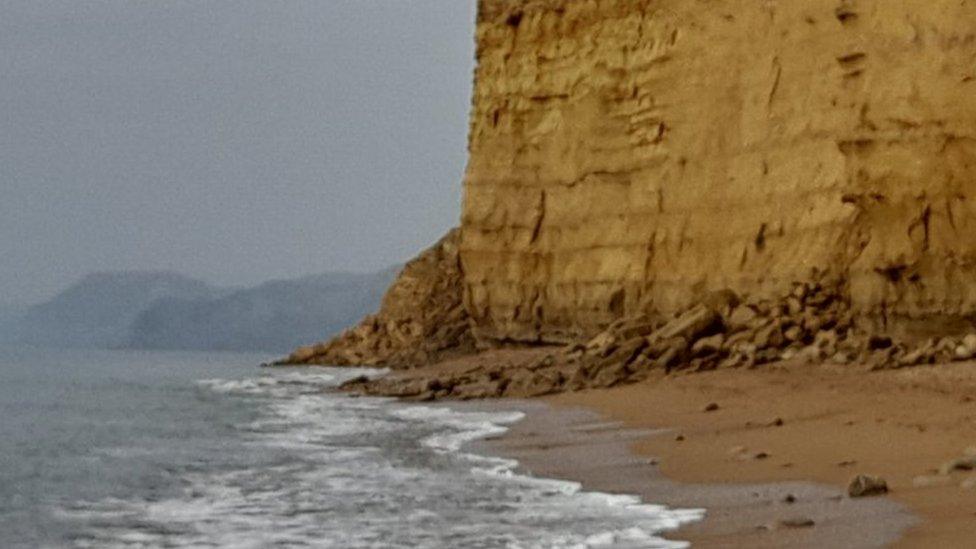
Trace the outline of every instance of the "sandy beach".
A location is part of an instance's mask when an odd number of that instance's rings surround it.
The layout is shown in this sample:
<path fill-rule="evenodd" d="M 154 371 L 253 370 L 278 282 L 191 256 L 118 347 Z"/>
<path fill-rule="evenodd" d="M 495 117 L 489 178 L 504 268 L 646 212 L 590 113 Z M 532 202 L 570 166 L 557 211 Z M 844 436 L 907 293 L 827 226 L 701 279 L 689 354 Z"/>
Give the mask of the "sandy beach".
<path fill-rule="evenodd" d="M 527 419 L 498 439 L 485 442 L 485 450 L 519 459 L 527 471 L 537 475 L 579 480 L 589 489 L 642 495 L 645 501 L 677 507 L 707 509 L 707 519 L 667 536 L 700 547 L 969 547 L 976 515 L 969 505 L 976 494 L 974 471 L 949 470 L 948 464 L 971 453 L 976 440 L 976 363 L 966 363 L 870 373 L 859 367 L 814 366 L 785 363 L 756 370 L 738 370 L 654 378 L 628 387 L 558 395 L 535 401 L 502 401 L 500 405 L 527 408 Z M 888 496 L 851 499 L 845 494 L 849 481 L 857 474 L 881 475 L 892 489 Z"/>

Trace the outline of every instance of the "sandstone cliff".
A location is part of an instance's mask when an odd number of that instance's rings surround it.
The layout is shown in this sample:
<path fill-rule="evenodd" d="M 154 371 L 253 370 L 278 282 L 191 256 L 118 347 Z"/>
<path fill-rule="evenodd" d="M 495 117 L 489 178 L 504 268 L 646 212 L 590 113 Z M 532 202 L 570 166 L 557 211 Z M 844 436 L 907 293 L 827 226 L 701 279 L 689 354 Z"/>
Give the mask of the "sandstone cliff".
<path fill-rule="evenodd" d="M 976 5 L 956 0 L 521 0 L 480 0 L 477 28 L 477 67 L 461 230 L 420 259 L 415 275 L 409 266 L 379 315 L 331 343 L 296 353 L 296 362 L 417 366 L 450 350 L 519 345 L 567 344 L 561 351 L 514 361 L 518 375 L 481 367 L 455 373 L 450 383 L 412 384 L 406 394 L 436 396 L 523 394 L 611 384 L 643 377 L 650 368 L 750 366 L 792 357 L 901 366 L 965 358 L 976 354 L 976 338 L 942 337 L 972 332 L 976 315 L 976 241 L 968 237 L 976 226 L 976 36 Z M 743 307 L 709 304 L 715 295 L 728 295 Z M 512 378 L 530 377 L 527 389 Z"/>
<path fill-rule="evenodd" d="M 681 310 L 707 291 L 728 288 L 745 295 L 772 296 L 788 293 L 790 283 L 810 279 L 816 269 L 846 279 L 854 312 L 879 323 L 908 319 L 956 321 L 938 329 L 965 330 L 976 308 L 976 242 L 973 238 L 976 179 L 976 4 L 954 0 L 719 0 L 481 0 L 477 30 L 478 62 L 463 213 L 461 252 L 466 305 L 479 339 L 566 342 L 626 315 Z"/>

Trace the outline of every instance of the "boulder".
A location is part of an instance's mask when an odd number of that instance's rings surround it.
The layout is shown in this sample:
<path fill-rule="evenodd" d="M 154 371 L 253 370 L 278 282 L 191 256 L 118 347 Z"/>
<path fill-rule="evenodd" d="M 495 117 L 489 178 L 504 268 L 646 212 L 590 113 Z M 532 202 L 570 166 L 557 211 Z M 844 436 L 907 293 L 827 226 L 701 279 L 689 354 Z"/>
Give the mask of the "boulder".
<path fill-rule="evenodd" d="M 848 495 L 852 498 L 856 498 L 882 495 L 888 493 L 888 486 L 886 481 L 879 477 L 861 474 L 855 477 L 850 483 L 848 487 Z"/>
<path fill-rule="evenodd" d="M 697 340 L 692 346 L 691 351 L 693 356 L 700 357 L 717 353 L 722 350 L 725 339 L 724 335 L 720 333 L 712 336 L 705 337 Z"/>
<path fill-rule="evenodd" d="M 677 337 L 683 337 L 689 340 L 695 340 L 700 337 L 710 335 L 719 331 L 722 326 L 722 318 L 716 310 L 704 304 L 700 304 L 668 323 L 655 333 L 652 337 L 658 339 L 669 339 Z"/>
<path fill-rule="evenodd" d="M 758 313 L 751 307 L 747 305 L 740 305 L 734 309 L 730 315 L 726 320 L 727 325 L 731 331 L 737 331 L 750 328 L 758 317 Z"/>

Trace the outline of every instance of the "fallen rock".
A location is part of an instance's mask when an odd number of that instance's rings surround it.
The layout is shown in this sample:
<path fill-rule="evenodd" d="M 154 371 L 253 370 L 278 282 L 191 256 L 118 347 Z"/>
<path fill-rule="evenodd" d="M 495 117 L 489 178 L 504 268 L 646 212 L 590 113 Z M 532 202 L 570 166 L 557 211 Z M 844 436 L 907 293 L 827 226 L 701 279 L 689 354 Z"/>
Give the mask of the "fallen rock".
<path fill-rule="evenodd" d="M 862 474 L 855 477 L 850 483 L 848 487 L 848 495 L 852 498 L 856 498 L 882 495 L 888 493 L 889 489 L 886 481 L 879 477 L 871 476 Z"/>
<path fill-rule="evenodd" d="M 971 356 L 976 355 L 976 334 L 967 334 L 962 340 L 962 345 L 967 348 Z"/>
<path fill-rule="evenodd" d="M 705 406 L 704 411 L 707 412 L 712 412 L 716 411 L 720 409 L 719 405 L 716 403 L 709 403 L 709 404 Z"/>
<path fill-rule="evenodd" d="M 800 528 L 809 528 L 815 526 L 815 521 L 805 517 L 797 517 L 795 518 L 791 518 L 779 520 L 777 524 L 781 528 L 793 529 Z"/>
<path fill-rule="evenodd" d="M 713 309 L 703 304 L 694 307 L 670 322 L 657 331 L 652 337 L 662 339 L 668 339 L 678 337 L 682 337 L 693 342 L 700 337 L 710 335 L 721 327 L 721 316 Z"/>
<path fill-rule="evenodd" d="M 959 458 L 945 463 L 940 467 L 939 472 L 942 475 L 948 475 L 956 471 L 971 471 L 976 469 L 976 457 L 970 456 Z"/>
<path fill-rule="evenodd" d="M 734 309 L 726 321 L 726 322 L 731 331 L 738 331 L 750 328 L 758 317 L 757 311 L 748 305 L 740 305 Z"/>
<path fill-rule="evenodd" d="M 700 338 L 691 347 L 692 355 L 698 357 L 705 356 L 717 353 L 722 350 L 725 339 L 724 335 L 720 333 L 711 336 Z"/>

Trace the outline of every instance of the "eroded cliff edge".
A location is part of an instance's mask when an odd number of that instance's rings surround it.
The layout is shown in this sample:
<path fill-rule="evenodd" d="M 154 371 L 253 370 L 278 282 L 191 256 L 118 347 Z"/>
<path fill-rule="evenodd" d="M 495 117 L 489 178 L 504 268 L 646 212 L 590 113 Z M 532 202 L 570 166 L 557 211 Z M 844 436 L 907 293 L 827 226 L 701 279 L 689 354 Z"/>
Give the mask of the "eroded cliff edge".
<path fill-rule="evenodd" d="M 461 228 L 446 287 L 461 293 L 446 300 L 458 304 L 458 348 L 585 343 L 610 326 L 641 318 L 657 330 L 721 291 L 729 292 L 761 317 L 751 329 L 754 335 L 770 320 L 780 334 L 799 324 L 802 335 L 776 348 L 807 349 L 824 330 L 868 353 L 899 346 L 882 344 L 888 335 L 911 342 L 893 354 L 915 358 L 915 347 L 928 349 L 925 357 L 951 359 L 962 341 L 924 338 L 969 333 L 976 310 L 976 271 L 972 191 L 976 189 L 976 6 L 956 1 L 813 0 L 780 2 L 656 0 L 480 0 L 478 17 L 476 77 Z M 822 291 L 848 331 L 802 320 L 806 305 L 790 314 L 789 296 Z M 374 347 L 419 348 L 434 339 L 381 330 L 362 336 Z M 432 355 L 424 350 L 411 360 L 351 359 L 342 363 L 420 365 Z M 399 293 L 403 310 L 428 308 L 426 297 Z M 733 307 L 709 309 L 730 325 Z M 320 352 L 304 361 L 333 362 L 336 355 Z M 688 340 L 679 356 L 688 363 L 695 340 Z M 726 359 L 735 351 L 719 345 Z"/>

